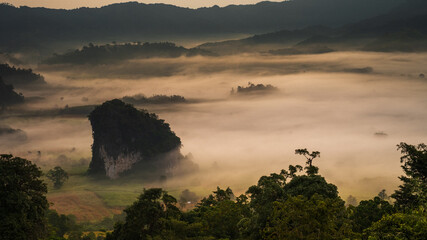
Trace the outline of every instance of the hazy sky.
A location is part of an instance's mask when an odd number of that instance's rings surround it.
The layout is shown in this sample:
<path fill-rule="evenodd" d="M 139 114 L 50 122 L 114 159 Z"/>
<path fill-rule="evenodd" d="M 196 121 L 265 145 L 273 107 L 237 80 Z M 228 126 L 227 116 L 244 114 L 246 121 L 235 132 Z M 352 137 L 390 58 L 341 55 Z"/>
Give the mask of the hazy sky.
<path fill-rule="evenodd" d="M 114 3 L 123 2 L 128 2 L 132 0 L 128 0 L 68 0 L 8 0 L 4 1 L 10 3 L 16 6 L 45 7 L 48 8 L 61 8 L 70 9 L 82 7 L 99 7 L 107 5 Z M 221 6 L 225 6 L 233 4 L 252 4 L 262 1 L 260 0 L 140 0 L 137 2 L 146 3 L 161 3 L 172 4 L 178 6 L 194 8 L 205 7 L 209 7 L 215 5 Z M 284 0 L 269 0 L 278 2 Z"/>

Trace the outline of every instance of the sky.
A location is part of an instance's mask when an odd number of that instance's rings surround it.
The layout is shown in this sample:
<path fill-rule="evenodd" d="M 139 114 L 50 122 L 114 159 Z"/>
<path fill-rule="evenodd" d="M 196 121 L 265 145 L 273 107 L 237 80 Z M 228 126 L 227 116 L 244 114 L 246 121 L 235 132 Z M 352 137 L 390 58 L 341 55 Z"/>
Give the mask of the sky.
<path fill-rule="evenodd" d="M 67 0 L 5 0 L 4 2 L 10 3 L 15 6 L 44 7 L 49 8 L 55 8 L 72 9 L 82 7 L 99 7 L 115 3 L 133 1 L 131 0 Z M 225 6 L 233 4 L 254 4 L 263 0 L 142 0 L 144 1 L 139 0 L 138 2 L 145 3 L 161 3 L 170 4 L 183 7 L 195 8 L 206 7 L 210 7 L 216 5 L 221 6 Z M 278 0 L 275 2 L 279 2 Z M 274 1 L 276 0 L 269 0 Z"/>

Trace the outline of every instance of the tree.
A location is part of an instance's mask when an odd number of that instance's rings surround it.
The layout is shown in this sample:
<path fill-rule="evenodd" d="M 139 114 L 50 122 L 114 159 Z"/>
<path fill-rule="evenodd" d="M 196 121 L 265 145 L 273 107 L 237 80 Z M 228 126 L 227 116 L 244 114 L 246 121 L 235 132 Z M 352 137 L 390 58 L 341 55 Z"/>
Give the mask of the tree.
<path fill-rule="evenodd" d="M 312 165 L 313 160 L 318 157 L 320 157 L 320 152 L 316 151 L 312 151 L 311 153 L 306 149 L 296 149 L 295 151 L 295 155 L 296 154 L 304 156 L 307 160 L 306 163 L 306 167 L 305 167 L 307 175 L 314 175 L 318 173 L 318 167 Z"/>
<path fill-rule="evenodd" d="M 354 196 L 350 195 L 349 195 L 346 201 L 346 205 L 349 206 L 355 206 L 359 205 L 356 203 L 358 203 L 356 198 Z"/>
<path fill-rule="evenodd" d="M 427 233 L 427 213 L 425 209 L 421 208 L 418 210 L 413 211 L 410 213 L 396 213 L 391 215 L 387 215 L 383 217 L 380 221 L 374 223 L 371 227 L 366 230 L 367 239 L 372 240 L 421 240 L 426 239 Z"/>
<path fill-rule="evenodd" d="M 0 155 L 0 214 L 1 218 L 0 225 L 0 230 L 1 239 L 8 240 L 35 240 L 43 237 L 47 234 L 46 212 L 49 206 L 48 202 L 45 196 L 47 192 L 47 188 L 41 179 L 42 171 L 36 165 L 25 159 L 8 155 Z"/>
<path fill-rule="evenodd" d="M 216 239 L 237 239 L 241 236 L 239 225 L 240 221 L 244 218 L 248 218 L 250 215 L 250 210 L 248 204 L 246 195 L 241 195 L 235 199 L 237 201 L 233 201 L 234 195 L 232 191 L 228 186 L 225 190 L 217 186 L 217 190 L 206 198 L 202 199 L 201 203 L 197 205 L 193 212 L 197 215 L 190 223 L 195 223 L 200 222 L 204 230 L 200 232 L 198 236 L 214 237 Z"/>
<path fill-rule="evenodd" d="M 384 189 L 382 190 L 378 193 L 378 196 L 380 199 L 385 201 L 390 199 L 390 198 L 386 192 L 386 190 Z"/>
<path fill-rule="evenodd" d="M 275 202 L 273 212 L 268 218 L 267 225 L 263 230 L 263 239 L 299 240 L 314 239 L 343 239 L 351 232 L 348 221 L 346 219 L 344 201 L 338 198 L 325 198 L 320 195 L 316 194 L 308 199 L 302 195 L 288 198 L 285 202 Z"/>
<path fill-rule="evenodd" d="M 132 205 L 123 211 L 127 214 L 125 222 L 116 224 L 112 233 L 107 235 L 107 240 L 141 240 L 150 239 L 154 236 L 158 236 L 162 234 L 164 229 L 169 229 L 165 226 L 172 226 L 172 222 L 169 220 L 176 218 L 180 215 L 180 211 L 175 205 L 177 201 L 174 197 L 168 194 L 160 188 L 153 188 L 151 189 L 144 189 L 143 193 L 139 196 L 137 201 L 132 204 Z"/>
<path fill-rule="evenodd" d="M 68 173 L 60 167 L 58 166 L 57 166 L 50 170 L 49 170 L 46 176 L 54 183 L 54 188 L 56 189 L 60 189 L 68 178 Z"/>
<path fill-rule="evenodd" d="M 47 213 L 47 218 L 50 230 L 51 230 L 51 237 L 57 237 L 61 238 L 67 233 L 74 232 L 79 230 L 80 226 L 76 223 L 75 216 L 71 215 L 67 216 L 63 214 L 59 214 L 54 210 L 49 209 Z"/>
<path fill-rule="evenodd" d="M 396 145 L 403 155 L 401 158 L 402 168 L 406 176 L 400 176 L 399 179 L 403 182 L 391 197 L 395 199 L 395 205 L 401 209 L 414 209 L 419 206 L 427 204 L 427 146 L 424 144 L 420 144 L 416 146 L 403 143 Z"/>
<path fill-rule="evenodd" d="M 374 199 L 369 200 L 361 201 L 357 207 L 350 206 L 350 218 L 353 222 L 353 231 L 356 232 L 361 233 L 366 229 L 372 225 L 372 223 L 379 221 L 382 217 L 393 212 L 393 206 L 387 201 L 383 200 L 379 197 L 375 197 Z"/>

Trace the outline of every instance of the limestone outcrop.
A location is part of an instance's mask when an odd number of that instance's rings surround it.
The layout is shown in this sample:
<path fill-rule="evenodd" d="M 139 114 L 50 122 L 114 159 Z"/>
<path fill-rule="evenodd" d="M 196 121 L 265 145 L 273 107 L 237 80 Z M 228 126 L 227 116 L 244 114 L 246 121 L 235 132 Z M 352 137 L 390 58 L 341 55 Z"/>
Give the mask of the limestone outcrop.
<path fill-rule="evenodd" d="M 115 98 L 114 100 L 108 101 L 97 107 L 90 113 L 89 117 L 92 127 L 93 140 L 92 151 L 92 160 L 89 167 L 89 174 L 102 174 L 112 179 L 116 179 L 127 172 L 136 168 L 143 168 L 148 166 L 152 169 L 157 170 L 164 170 L 172 168 L 179 160 L 182 156 L 180 152 L 181 143 L 180 138 L 175 135 L 171 130 L 169 125 L 155 115 L 144 110 L 138 110 L 131 105 L 125 103 Z"/>

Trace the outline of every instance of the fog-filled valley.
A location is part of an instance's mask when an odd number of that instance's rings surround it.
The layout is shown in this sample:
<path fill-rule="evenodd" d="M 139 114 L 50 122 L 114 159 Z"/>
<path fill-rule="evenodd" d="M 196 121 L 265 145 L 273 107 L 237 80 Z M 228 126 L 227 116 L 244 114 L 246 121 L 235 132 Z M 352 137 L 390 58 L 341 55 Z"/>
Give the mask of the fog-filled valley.
<path fill-rule="evenodd" d="M 191 9 L 162 4 L 122 3 L 98 8 L 60 9 L 32 8 L 0 4 L 0 19 L 8 21 L 0 30 L 6 36 L 0 43 L 0 215 L 7 220 L 0 227 L 0 239 L 68 239 L 72 240 L 167 239 L 197 240 L 241 239 L 423 239 L 426 233 L 427 185 L 427 125 L 427 27 L 427 3 L 419 0 L 369 1 L 295 0 L 283 2 Z M 22 209 L 32 214 L 15 214 L 13 209 Z"/>
<path fill-rule="evenodd" d="M 403 141 L 417 143 L 426 138 L 427 130 L 424 126 L 427 116 L 422 110 L 426 100 L 427 81 L 419 75 L 426 72 L 427 54 L 400 54 L 349 52 L 315 55 L 302 55 L 289 57 L 254 55 L 247 55 L 224 57 L 183 57 L 176 59 L 144 59 L 109 65 L 95 66 L 65 66 L 60 69 L 42 65 L 34 70 L 44 76 L 48 85 L 41 88 L 16 89 L 29 99 L 27 103 L 13 107 L 2 115 L 2 123 L 25 132 L 27 137 L 11 144 L 2 144 L 2 152 L 7 152 L 33 160 L 45 168 L 57 165 L 86 167 L 91 157 L 92 132 L 87 116 L 94 106 L 107 100 L 140 94 L 147 96 L 158 95 L 179 95 L 185 97 L 186 102 L 135 105 L 156 113 L 170 124 L 172 129 L 182 140 L 184 153 L 191 153 L 200 169 L 184 178 L 172 177 L 162 184 L 171 190 L 188 188 L 197 190 L 200 195 L 207 194 L 213 187 L 228 185 L 238 192 L 242 192 L 260 176 L 300 161 L 293 153 L 294 149 L 304 147 L 321 151 L 322 155 L 318 163 L 324 175 L 340 187 L 340 193 L 343 198 L 350 194 L 361 199 L 367 198 L 384 188 L 390 191 L 397 187 L 400 170 L 399 154 L 396 150 L 396 144 Z M 276 86 L 278 91 L 261 94 L 229 94 L 240 85 L 246 87 L 248 82 Z M 162 77 L 165 71 L 177 71 Z M 148 183 L 154 187 L 160 183 Z M 4 137 L 4 143 L 10 140 Z"/>

